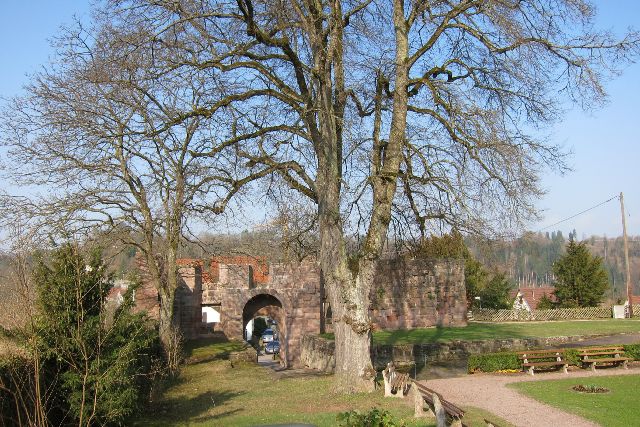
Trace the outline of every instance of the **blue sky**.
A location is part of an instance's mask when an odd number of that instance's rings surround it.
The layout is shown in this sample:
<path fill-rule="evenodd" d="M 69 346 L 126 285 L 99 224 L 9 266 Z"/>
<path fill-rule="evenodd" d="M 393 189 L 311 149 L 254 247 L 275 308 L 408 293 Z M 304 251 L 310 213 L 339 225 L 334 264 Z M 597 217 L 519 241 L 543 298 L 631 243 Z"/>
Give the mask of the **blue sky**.
<path fill-rule="evenodd" d="M 640 235 L 640 160 L 639 116 L 640 110 L 640 63 L 627 68 L 622 76 L 605 84 L 610 96 L 608 104 L 604 108 L 586 113 L 575 107 L 553 129 L 552 140 L 572 150 L 574 154 L 570 160 L 573 170 L 564 176 L 549 175 L 544 177 L 543 184 L 549 193 L 536 204 L 545 214 L 544 220 L 528 227 L 533 230 L 539 230 L 608 199 L 622 191 L 625 196 L 628 232 L 633 235 Z M 89 7 L 86 1 L 57 0 L 53 1 L 31 0 L 1 0 L 2 10 L 0 17 L 0 97 L 16 95 L 27 81 L 27 74 L 32 73 L 52 55 L 48 40 L 55 34 L 61 24 L 71 22 L 74 15 L 88 19 Z M 621 234 L 620 204 L 615 200 L 597 209 L 551 228 L 546 231 L 561 229 L 566 236 L 570 230 L 576 229 L 579 237 L 592 234 L 614 236 Z M 597 26 L 611 29 L 619 33 L 629 27 L 640 29 L 640 2 L 633 0 L 599 0 Z"/>

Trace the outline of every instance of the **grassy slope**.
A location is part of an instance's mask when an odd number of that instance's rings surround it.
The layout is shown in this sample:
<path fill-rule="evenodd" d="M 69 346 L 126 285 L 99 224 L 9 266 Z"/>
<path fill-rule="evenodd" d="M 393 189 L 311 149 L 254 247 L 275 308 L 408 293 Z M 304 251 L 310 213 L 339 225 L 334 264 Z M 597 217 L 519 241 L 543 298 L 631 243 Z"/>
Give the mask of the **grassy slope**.
<path fill-rule="evenodd" d="M 374 333 L 374 344 L 407 344 L 437 342 L 443 342 L 455 340 L 480 340 L 512 338 L 564 336 L 604 334 L 633 333 L 640 333 L 640 320 L 611 319 L 607 320 L 573 321 L 501 323 L 487 323 L 471 322 L 467 327 L 453 328 L 425 328 L 408 330 L 380 331 Z M 332 338 L 332 334 L 324 334 L 325 337 Z"/>
<path fill-rule="evenodd" d="M 396 416 L 405 419 L 409 426 L 417 424 L 412 418 L 413 408 L 408 400 L 384 398 L 381 389 L 371 394 L 339 395 L 332 392 L 332 378 L 328 376 L 280 379 L 276 380 L 271 370 L 253 365 L 242 365 L 231 368 L 225 356 L 227 352 L 240 347 L 240 343 L 216 343 L 200 341 L 188 348 L 190 364 L 185 366 L 178 381 L 169 386 L 160 399 L 153 403 L 149 411 L 134 423 L 140 426 L 191 425 L 214 426 L 247 426 L 272 423 L 301 422 L 322 426 L 335 426 L 337 413 L 355 409 L 366 411 L 375 407 L 387 410 Z M 483 418 L 491 418 L 500 425 L 507 425 L 504 421 L 474 408 L 470 408 L 464 422 L 471 426 L 484 426 Z M 418 425 L 426 425 L 423 420 Z"/>
<path fill-rule="evenodd" d="M 509 386 L 535 399 L 559 408 L 579 415 L 606 426 L 617 427 L 623 427 L 637 425 L 640 418 L 640 398 L 637 393 L 640 386 L 640 376 L 635 375 L 627 376 L 612 376 L 592 378 L 582 378 L 545 381 L 516 383 Z M 570 388 L 578 384 L 599 386 L 608 388 L 611 393 L 599 394 L 577 393 Z"/>

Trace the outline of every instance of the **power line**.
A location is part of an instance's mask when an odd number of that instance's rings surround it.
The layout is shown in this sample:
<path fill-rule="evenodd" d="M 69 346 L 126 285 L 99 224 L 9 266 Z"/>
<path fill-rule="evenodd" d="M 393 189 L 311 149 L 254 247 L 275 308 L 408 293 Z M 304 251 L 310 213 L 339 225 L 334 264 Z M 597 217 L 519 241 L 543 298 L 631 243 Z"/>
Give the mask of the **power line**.
<path fill-rule="evenodd" d="M 569 220 L 581 215 L 592 210 L 601 206 L 615 199 L 619 199 L 619 195 L 615 195 L 609 199 L 596 205 L 584 210 L 580 212 L 555 223 L 547 226 L 538 230 L 540 232 Z"/>

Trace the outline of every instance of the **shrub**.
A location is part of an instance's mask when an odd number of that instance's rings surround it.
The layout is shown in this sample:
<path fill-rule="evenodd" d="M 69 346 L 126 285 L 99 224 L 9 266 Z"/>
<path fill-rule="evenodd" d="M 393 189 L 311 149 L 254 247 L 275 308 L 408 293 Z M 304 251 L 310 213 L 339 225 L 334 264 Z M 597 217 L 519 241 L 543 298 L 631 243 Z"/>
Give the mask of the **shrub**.
<path fill-rule="evenodd" d="M 351 411 L 338 414 L 337 419 L 340 427 L 401 427 L 405 426 L 405 422 L 399 422 L 386 410 L 373 409 L 367 413 L 362 413 L 356 410 Z"/>
<path fill-rule="evenodd" d="M 578 354 L 580 353 L 577 349 L 569 348 L 570 349 L 565 349 L 565 359 L 569 365 L 576 366 L 581 366 L 581 358 Z"/>
<path fill-rule="evenodd" d="M 502 370 L 520 370 L 522 366 L 522 363 L 517 354 L 510 352 L 502 352 L 500 353 L 475 354 L 469 355 L 468 364 L 468 373 L 479 372 L 494 372 Z"/>
<path fill-rule="evenodd" d="M 511 302 L 509 298 L 509 292 L 513 286 L 503 273 L 495 273 L 493 277 L 488 282 L 484 288 L 479 291 L 479 295 L 481 299 L 483 308 L 500 309 L 507 309 L 511 308 Z"/>
<path fill-rule="evenodd" d="M 640 360 L 640 344 L 630 344 L 628 345 L 624 345 L 624 350 L 626 354 L 627 357 L 631 357 L 635 360 Z"/>
<path fill-rule="evenodd" d="M 543 296 L 539 299 L 537 307 L 537 310 L 545 310 L 552 309 L 556 308 L 556 305 L 547 294 L 543 294 Z"/>
<path fill-rule="evenodd" d="M 110 316 L 103 301 L 113 284 L 98 251 L 85 258 L 75 246 L 65 245 L 44 260 L 38 260 L 34 274 L 34 281 L 37 285 L 38 316 L 35 320 L 33 355 L 46 388 L 55 399 L 47 401 L 47 415 L 51 423 L 57 425 L 74 421 L 78 424 L 121 424 L 145 402 L 149 395 L 153 370 L 160 353 L 158 334 L 143 314 L 132 314 L 132 289 L 125 295 L 123 304 Z"/>
<path fill-rule="evenodd" d="M 29 425 L 29 414 L 33 413 L 32 399 L 27 398 L 33 394 L 31 379 L 32 375 L 29 371 L 30 364 L 28 360 L 21 357 L 11 356 L 4 356 L 0 358 L 0 425 Z"/>

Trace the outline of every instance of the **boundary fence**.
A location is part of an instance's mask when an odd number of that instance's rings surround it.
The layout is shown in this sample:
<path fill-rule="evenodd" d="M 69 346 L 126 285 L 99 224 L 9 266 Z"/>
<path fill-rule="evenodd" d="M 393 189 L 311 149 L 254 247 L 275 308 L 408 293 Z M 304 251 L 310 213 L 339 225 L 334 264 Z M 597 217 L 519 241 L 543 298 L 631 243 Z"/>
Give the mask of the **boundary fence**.
<path fill-rule="evenodd" d="M 473 320 L 480 321 L 502 322 L 503 321 L 536 321 L 559 320 L 600 319 L 612 318 L 613 314 L 612 307 L 585 307 L 583 308 L 563 308 L 543 310 L 534 310 L 530 311 L 524 310 L 502 309 L 498 310 L 494 309 L 474 309 L 472 313 Z M 634 317 L 640 317 L 640 305 L 633 305 Z"/>

